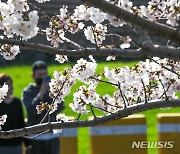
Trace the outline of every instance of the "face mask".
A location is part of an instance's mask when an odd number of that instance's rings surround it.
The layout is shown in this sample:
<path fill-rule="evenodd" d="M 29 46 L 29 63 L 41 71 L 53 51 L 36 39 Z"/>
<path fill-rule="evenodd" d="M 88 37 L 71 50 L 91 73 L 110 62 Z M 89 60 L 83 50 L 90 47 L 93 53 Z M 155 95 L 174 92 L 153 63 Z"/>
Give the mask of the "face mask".
<path fill-rule="evenodd" d="M 44 78 L 36 78 L 35 81 L 36 85 L 39 87 L 42 85 L 43 79 Z"/>

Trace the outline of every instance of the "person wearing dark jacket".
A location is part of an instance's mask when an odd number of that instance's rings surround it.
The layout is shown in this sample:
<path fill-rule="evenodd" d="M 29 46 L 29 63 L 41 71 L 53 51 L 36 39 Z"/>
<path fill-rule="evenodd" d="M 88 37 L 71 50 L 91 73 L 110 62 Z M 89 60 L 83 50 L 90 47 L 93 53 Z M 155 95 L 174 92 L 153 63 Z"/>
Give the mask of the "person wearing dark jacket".
<path fill-rule="evenodd" d="M 36 61 L 32 66 L 32 76 L 35 82 L 33 85 L 32 83 L 23 91 L 22 98 L 24 103 L 27 111 L 28 116 L 28 120 L 27 125 L 30 126 L 44 122 L 48 122 L 48 115 L 44 120 L 45 114 L 46 116 L 47 111 L 45 110 L 40 114 L 37 113 L 36 106 L 41 104 L 39 103 L 42 103 L 40 102 L 52 104 L 52 99 L 49 95 L 49 83 L 50 79 L 48 76 L 47 66 L 45 62 L 41 61 Z M 60 147 L 59 138 L 59 134 L 54 134 L 50 132 L 51 133 L 46 133 L 39 136 L 35 138 L 30 140 L 30 141 L 32 145 L 32 154 L 59 154 L 59 145 Z M 64 109 L 64 103 L 62 102 L 58 107 L 56 111 L 50 115 L 51 122 L 57 121 L 56 120 L 56 114 Z"/>
<path fill-rule="evenodd" d="M 0 115 L 8 114 L 7 115 L 7 119 L 4 125 L 2 125 L 2 131 L 7 131 L 9 130 L 23 128 L 25 125 L 22 106 L 20 99 L 17 98 L 13 96 L 13 82 L 12 78 L 8 75 L 4 74 L 0 74 L 0 87 L 4 85 L 5 82 L 8 86 L 8 91 L 7 95 L 2 103 L 0 103 Z M 22 154 L 22 144 L 23 138 L 17 137 L 18 138 L 4 139 L 0 138 L 0 154 Z"/>

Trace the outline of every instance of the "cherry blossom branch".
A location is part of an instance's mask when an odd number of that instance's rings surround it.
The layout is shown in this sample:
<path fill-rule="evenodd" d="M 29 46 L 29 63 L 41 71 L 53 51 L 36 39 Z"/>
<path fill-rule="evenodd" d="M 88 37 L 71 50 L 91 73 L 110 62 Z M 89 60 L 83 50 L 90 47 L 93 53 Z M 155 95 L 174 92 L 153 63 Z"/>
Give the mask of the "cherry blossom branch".
<path fill-rule="evenodd" d="M 118 87 L 118 84 L 117 84 L 107 81 L 93 77 L 92 75 L 90 78 L 95 79 L 97 81 L 108 84 L 113 85 Z"/>
<path fill-rule="evenodd" d="M 140 41 L 135 38 L 134 35 L 135 34 L 132 34 L 125 29 L 124 26 L 122 28 L 124 32 L 128 35 L 129 35 L 132 40 L 132 41 L 137 47 L 141 47 L 141 45 Z M 128 24 L 127 27 L 130 27 Z"/>
<path fill-rule="evenodd" d="M 49 130 L 42 132 L 32 137 L 25 137 L 28 139 L 33 139 L 37 138 L 37 137 L 47 133 L 51 131 Z"/>
<path fill-rule="evenodd" d="M 175 74 L 179 77 L 180 77 L 180 74 L 173 70 L 174 69 L 169 69 L 169 68 L 163 65 L 161 67 Z M 149 59 L 159 65 L 161 64 L 159 63 L 155 60 L 153 58 L 149 58 Z"/>
<path fill-rule="evenodd" d="M 142 47 L 142 48 L 147 46 L 150 45 L 148 46 L 153 46 L 152 42 L 147 32 L 138 27 L 135 27 L 133 28 L 136 33 L 138 36 L 142 44 L 142 45 L 139 46 Z M 174 69 L 169 69 L 169 68 L 163 65 L 161 65 L 161 67 L 175 74 L 179 77 L 180 77 L 180 74 L 173 70 Z M 150 57 L 148 57 L 149 59 L 159 65 L 161 64 L 157 62 L 157 61 Z"/>
<path fill-rule="evenodd" d="M 97 56 L 107 56 L 111 55 L 119 57 L 134 58 L 134 59 L 141 58 L 145 58 L 148 56 L 152 56 L 164 58 L 168 58 L 176 60 L 180 60 L 180 49 L 159 45 L 150 45 L 152 44 L 147 45 L 141 49 L 129 49 L 109 48 L 98 48 L 98 53 L 96 48 L 86 48 L 73 50 L 65 49 L 54 48 L 50 46 L 34 43 L 26 42 L 17 40 L 9 39 L 0 39 L 0 44 L 4 44 L 17 45 L 27 49 L 34 49 L 42 52 L 46 52 L 54 54 L 64 55 L 77 57 L 90 55 Z"/>
<path fill-rule="evenodd" d="M 31 134 L 35 134 L 47 131 L 53 129 L 73 128 L 82 127 L 89 127 L 94 126 L 108 122 L 116 119 L 120 119 L 139 112 L 146 111 L 152 109 L 162 108 L 173 107 L 180 107 L 180 100 L 178 99 L 173 99 L 175 100 L 171 100 L 165 101 L 167 100 L 155 101 L 150 101 L 147 103 L 140 103 L 136 105 L 130 106 L 110 115 L 107 115 L 100 118 L 96 117 L 98 118 L 91 120 L 79 121 L 65 122 L 61 123 L 59 122 L 45 123 L 19 129 L 12 130 L 6 131 L 0 131 L 0 138 L 7 138 L 20 137 L 27 136 Z"/>
<path fill-rule="evenodd" d="M 135 26 L 133 27 L 131 26 L 135 32 L 138 36 L 140 41 L 141 41 L 141 45 L 140 46 L 142 47 L 148 45 L 152 45 L 152 42 L 147 32 L 143 30 L 142 29 L 142 28 L 136 26 L 135 28 Z"/>
<path fill-rule="evenodd" d="M 96 7 L 105 12 L 115 16 L 115 17 L 119 18 L 132 25 L 133 26 L 137 26 L 141 27 L 141 28 L 153 33 L 162 37 L 164 37 L 178 43 L 179 45 L 180 41 L 180 32 L 178 29 L 159 23 L 143 18 L 137 15 L 131 13 L 109 2 L 105 0 L 81 0 L 91 6 Z"/>
<path fill-rule="evenodd" d="M 107 56 L 111 55 L 130 58 L 145 58 L 144 55 L 141 50 L 129 49 L 117 49 L 113 48 L 109 49 L 109 48 L 102 49 L 98 48 L 98 53 L 96 48 L 88 48 L 72 50 L 66 49 L 53 48 L 53 47 L 41 44 L 34 43 L 22 41 L 11 39 L 0 39 L 0 44 L 4 44 L 17 45 L 27 49 L 32 49 L 37 50 L 41 52 L 46 52 L 54 54 L 64 55 L 77 57 L 90 55 L 97 56 Z"/>
<path fill-rule="evenodd" d="M 176 54 L 180 54 L 180 49 L 175 48 L 173 47 L 169 47 L 161 45 L 158 45 L 148 44 L 144 46 L 143 45 L 142 51 L 143 49 L 143 53 L 147 56 L 155 57 L 164 58 L 168 58 L 176 60 L 179 60 L 180 58 L 174 57 Z"/>
<path fill-rule="evenodd" d="M 107 101 L 106 104 L 108 104 L 110 106 L 115 107 L 121 109 L 122 107 L 108 103 Z"/>
<path fill-rule="evenodd" d="M 50 110 L 48 110 L 41 121 L 40 124 L 42 124 L 45 120 L 49 114 Z"/>
<path fill-rule="evenodd" d="M 93 106 L 94 108 L 105 112 L 110 114 L 114 114 L 113 113 L 105 109 L 98 107 Z"/>
<path fill-rule="evenodd" d="M 71 45 L 73 48 L 77 49 L 81 49 L 85 48 L 75 42 L 67 38 L 66 37 L 64 41 Z"/>
<path fill-rule="evenodd" d="M 49 16 L 43 11 L 38 7 L 29 1 L 26 2 L 32 7 L 43 15 L 43 17 L 47 18 L 48 19 L 51 17 Z"/>
<path fill-rule="evenodd" d="M 56 97 L 55 96 L 51 104 L 54 104 L 56 100 L 63 88 L 66 81 L 67 80 L 65 80 L 62 85 L 57 94 Z M 40 123 L 40 124 L 43 123 L 47 116 L 48 116 L 48 122 L 50 122 L 50 109 L 48 109 L 48 110 L 43 118 Z"/>

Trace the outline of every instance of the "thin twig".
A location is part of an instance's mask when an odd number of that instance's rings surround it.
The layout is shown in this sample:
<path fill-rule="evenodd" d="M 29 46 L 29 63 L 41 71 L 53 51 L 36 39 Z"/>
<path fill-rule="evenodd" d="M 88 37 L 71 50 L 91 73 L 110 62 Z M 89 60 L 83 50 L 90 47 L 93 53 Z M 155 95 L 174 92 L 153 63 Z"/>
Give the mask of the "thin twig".
<path fill-rule="evenodd" d="M 162 86 L 164 91 L 163 95 L 165 95 L 166 100 L 168 100 L 167 93 L 166 95 L 167 90 L 166 92 L 165 87 L 160 78 L 159 80 Z"/>
<path fill-rule="evenodd" d="M 48 120 L 50 123 L 49 119 L 50 121 L 50 113 L 49 115 L 50 110 L 49 108 L 47 112 L 41 121 L 40 124 L 42 124 L 48 115 Z M 58 92 L 58 93 L 54 99 L 53 100 L 51 104 L 54 104 L 55 100 L 56 100 L 60 93 L 63 88 L 64 84 L 65 84 L 66 80 L 65 80 L 62 85 Z"/>
<path fill-rule="evenodd" d="M 84 49 L 84 47 L 71 40 L 66 37 L 64 40 L 66 43 L 70 44 L 73 48 L 78 49 Z"/>
<path fill-rule="evenodd" d="M 175 74 L 180 78 L 180 74 L 173 70 L 166 67 L 167 66 L 161 65 L 163 68 Z M 152 58 L 147 57 L 157 64 L 160 65 L 160 63 L 159 63 L 155 60 Z"/>
<path fill-rule="evenodd" d="M 125 94 L 123 95 L 125 99 L 127 101 L 127 105 L 129 102 Z"/>
<path fill-rule="evenodd" d="M 77 118 L 76 120 L 79 120 L 81 116 L 81 113 L 80 113 Z"/>
<path fill-rule="evenodd" d="M 43 11 L 38 7 L 31 3 L 32 2 L 27 1 L 27 3 L 31 6 L 36 10 L 37 10 L 37 11 L 42 13 L 44 17 L 49 19 L 51 17 L 49 16 Z"/>
<path fill-rule="evenodd" d="M 131 41 L 135 43 L 134 44 L 138 47 L 141 47 L 141 44 L 140 44 L 136 41 L 132 35 L 129 37 L 133 40 Z M 122 27 L 123 31 L 128 35 L 129 35 L 129 32 L 124 29 L 126 28 Z"/>
<path fill-rule="evenodd" d="M 48 130 L 43 132 L 42 132 L 32 137 L 26 137 L 29 139 L 34 139 L 41 135 L 45 134 L 46 133 L 50 132 L 50 130 Z"/>
<path fill-rule="evenodd" d="M 124 103 L 124 108 L 127 108 L 126 102 L 123 95 L 121 88 L 120 82 L 118 80 L 118 87 L 120 91 L 120 93 Z"/>
<path fill-rule="evenodd" d="M 91 104 L 89 105 L 92 113 L 95 119 L 97 118 L 94 112 Z"/>
<path fill-rule="evenodd" d="M 146 91 L 146 88 L 143 80 L 141 78 L 141 80 L 143 87 L 144 91 L 145 103 L 148 103 Z"/>
<path fill-rule="evenodd" d="M 48 120 L 49 124 L 51 121 L 51 117 L 49 111 L 48 113 Z"/>
<path fill-rule="evenodd" d="M 122 109 L 120 108 L 122 107 L 115 105 L 111 104 L 107 102 L 105 103 L 108 104 L 108 105 L 114 107 Z"/>
<path fill-rule="evenodd" d="M 97 81 L 105 83 L 119 87 L 117 86 L 119 85 L 111 82 L 110 82 L 99 79 L 92 76 L 90 78 L 97 80 Z"/>
<path fill-rule="evenodd" d="M 73 66 L 72 62 L 68 59 L 66 60 L 67 62 L 71 67 L 72 69 L 73 67 Z M 64 59 L 66 59 L 64 55 L 62 55 Z"/>
<path fill-rule="evenodd" d="M 48 110 L 43 118 L 40 123 L 41 125 L 45 120 L 46 118 L 49 114 L 50 110 Z"/>
<path fill-rule="evenodd" d="M 108 113 L 113 114 L 113 113 L 109 111 L 102 108 L 93 106 L 95 108 L 103 111 Z"/>
<path fill-rule="evenodd" d="M 167 88 L 159 98 L 160 100 L 163 96 L 163 95 L 167 94 L 166 93 L 169 89 L 171 85 L 170 83 Z M 162 82 L 161 83 L 162 85 Z"/>
<path fill-rule="evenodd" d="M 97 43 L 96 36 L 94 32 L 94 28 L 92 28 L 94 38 L 96 46 L 97 51 L 99 48 Z"/>

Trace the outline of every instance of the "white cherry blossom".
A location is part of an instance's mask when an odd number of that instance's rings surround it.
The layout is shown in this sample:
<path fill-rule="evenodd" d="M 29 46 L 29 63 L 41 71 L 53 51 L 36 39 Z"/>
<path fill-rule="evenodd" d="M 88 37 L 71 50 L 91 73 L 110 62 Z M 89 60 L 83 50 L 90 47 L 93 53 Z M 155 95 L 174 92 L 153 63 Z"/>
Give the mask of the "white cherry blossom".
<path fill-rule="evenodd" d="M 50 95 L 52 98 L 56 98 L 55 102 L 58 103 L 62 103 L 62 101 L 64 101 L 65 96 L 67 96 L 70 92 L 72 87 L 75 82 L 76 81 L 72 78 L 71 73 L 71 71 L 67 69 L 66 69 L 62 72 L 60 72 L 54 71 L 54 79 L 51 79 L 51 82 L 49 83 L 50 89 Z"/>
<path fill-rule="evenodd" d="M 123 40 L 124 43 L 120 45 L 121 50 L 122 49 L 129 48 L 130 47 L 130 43 L 132 39 L 128 36 Z"/>
<path fill-rule="evenodd" d="M 65 55 L 56 55 L 55 61 L 56 59 L 58 62 L 62 64 L 63 63 L 68 60 L 68 57 Z"/>
<path fill-rule="evenodd" d="M 5 84 L 1 87 L 0 88 L 0 103 L 1 103 L 7 94 L 8 92 L 8 86 L 9 85 Z"/>
<path fill-rule="evenodd" d="M 80 86 L 77 91 L 77 92 L 74 93 L 73 97 L 74 103 L 70 103 L 70 105 L 69 105 L 72 109 L 75 112 L 83 114 L 87 114 L 89 111 L 87 109 L 87 105 L 88 105 L 92 104 L 99 95 L 97 94 L 96 93 L 96 89 L 95 91 L 96 86 L 90 85 L 87 89 L 86 86 L 82 85 L 84 86 Z"/>
<path fill-rule="evenodd" d="M 19 46 L 13 46 L 5 44 L 6 45 L 2 45 L 0 48 L 0 55 L 2 55 L 4 59 L 9 60 L 10 60 L 14 59 L 17 54 L 21 52 L 20 51 Z"/>
<path fill-rule="evenodd" d="M 39 3 L 44 3 L 48 1 L 51 1 L 49 0 L 35 0 Z"/>
<path fill-rule="evenodd" d="M 107 27 L 102 25 L 103 24 L 96 24 L 96 25 L 95 27 L 89 26 L 84 30 L 84 34 L 85 34 L 87 40 L 89 40 L 93 43 L 96 44 L 97 42 L 97 45 L 101 45 L 103 41 L 104 40 L 105 40 L 106 33 L 107 31 Z"/>
<path fill-rule="evenodd" d="M 89 62 L 86 60 L 82 58 L 76 62 L 78 63 L 74 65 L 72 69 L 72 76 L 75 76 L 73 77 L 79 80 L 82 81 L 87 78 L 94 75 L 95 71 L 96 71 L 97 63 L 93 62 Z"/>
<path fill-rule="evenodd" d="M 6 115 L 8 114 L 3 114 L 5 115 L 0 116 L 0 131 L 1 129 L 1 125 L 4 125 L 8 116 Z"/>

